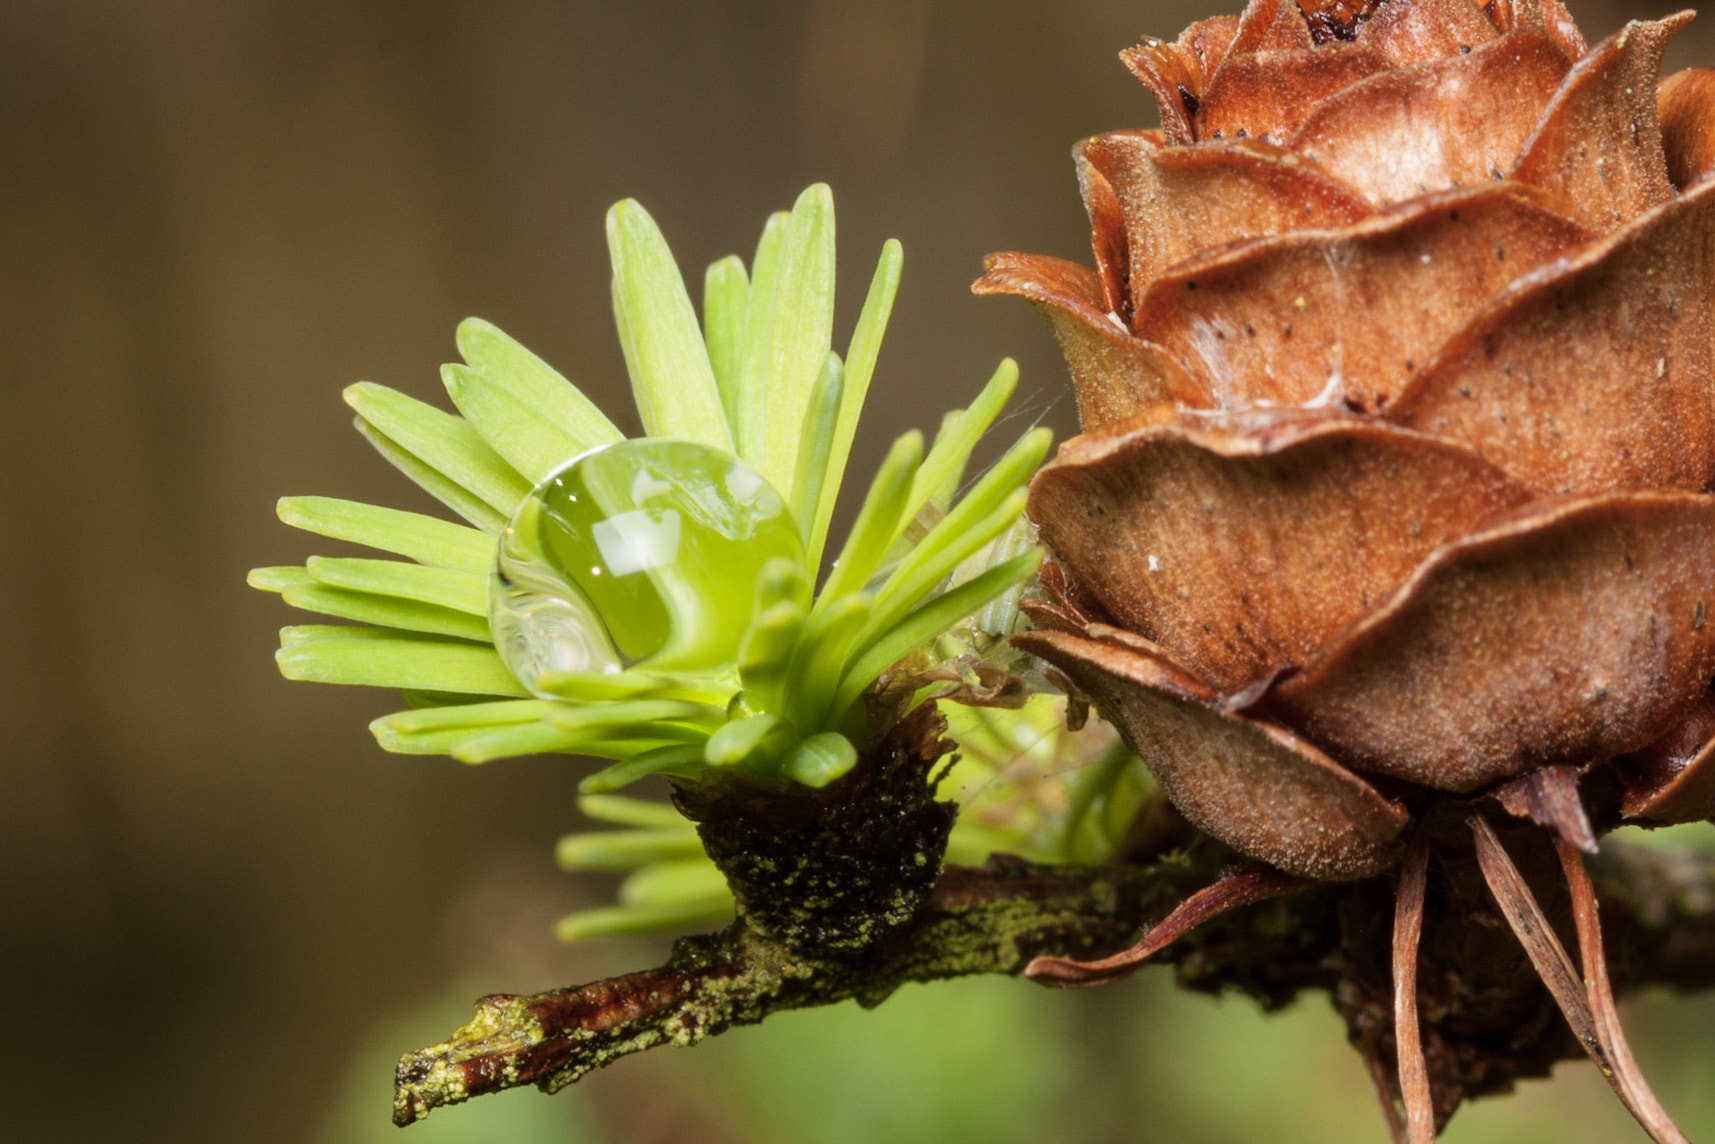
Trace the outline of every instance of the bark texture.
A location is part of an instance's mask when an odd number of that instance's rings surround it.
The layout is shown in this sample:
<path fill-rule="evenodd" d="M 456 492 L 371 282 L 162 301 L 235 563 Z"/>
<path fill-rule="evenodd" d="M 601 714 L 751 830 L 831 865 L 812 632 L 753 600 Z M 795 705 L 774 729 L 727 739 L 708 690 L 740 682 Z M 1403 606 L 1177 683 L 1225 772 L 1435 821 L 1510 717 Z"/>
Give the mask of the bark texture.
<path fill-rule="evenodd" d="M 1103 867 L 1044 867 L 998 857 L 982 867 L 947 866 L 913 917 L 862 955 L 829 958 L 794 950 L 742 918 L 720 933 L 682 939 L 659 968 L 530 996 L 494 995 L 478 1000 L 474 1017 L 442 1043 L 405 1054 L 396 1074 L 395 1123 L 410 1124 L 435 1108 L 522 1084 L 555 1091 L 629 1054 L 667 1044 L 687 1045 L 780 1011 L 854 1000 L 876 1005 L 901 985 L 985 973 L 1019 974 L 1037 956 L 1096 957 L 1122 949 L 1187 896 L 1244 863 L 1234 852 L 1177 824 L 1147 844 L 1155 852 Z M 1463 1098 L 1507 1091 L 1518 1078 L 1542 1075 L 1558 1060 L 1581 1051 L 1483 887 L 1470 846 L 1450 828 L 1431 869 L 1419 972 L 1426 1046 L 1438 1084 L 1436 1108 L 1449 1111 Z M 1391 940 L 1395 875 L 1329 885 L 1240 909 L 1209 922 L 1158 954 L 1185 987 L 1206 991 L 1237 990 L 1274 1009 L 1308 989 L 1326 990 L 1347 1020 L 1353 1042 L 1378 1065 L 1393 1070 Z M 1610 965 L 1620 990 L 1652 986 L 1699 990 L 1715 984 L 1715 858 L 1608 840 L 1589 865 L 1599 890 Z M 1537 829 L 1502 831 L 1556 927 L 1572 939 L 1572 921 L 1552 847 Z"/>

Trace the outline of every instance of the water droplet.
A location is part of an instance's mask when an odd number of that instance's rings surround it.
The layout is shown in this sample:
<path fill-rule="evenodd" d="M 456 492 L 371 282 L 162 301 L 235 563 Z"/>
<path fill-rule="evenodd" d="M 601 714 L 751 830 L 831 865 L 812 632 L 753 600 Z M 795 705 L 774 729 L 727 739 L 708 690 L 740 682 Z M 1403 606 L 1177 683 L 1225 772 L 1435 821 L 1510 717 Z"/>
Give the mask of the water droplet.
<path fill-rule="evenodd" d="M 781 495 L 759 475 L 722 450 L 674 439 L 626 440 L 579 456 L 546 477 L 520 505 L 502 537 L 490 592 L 490 627 L 502 658 L 519 681 L 538 695 L 537 681 L 544 673 L 615 672 L 640 663 L 659 670 L 723 672 L 734 661 L 740 640 L 751 619 L 762 566 L 773 557 L 805 560 L 801 538 Z"/>

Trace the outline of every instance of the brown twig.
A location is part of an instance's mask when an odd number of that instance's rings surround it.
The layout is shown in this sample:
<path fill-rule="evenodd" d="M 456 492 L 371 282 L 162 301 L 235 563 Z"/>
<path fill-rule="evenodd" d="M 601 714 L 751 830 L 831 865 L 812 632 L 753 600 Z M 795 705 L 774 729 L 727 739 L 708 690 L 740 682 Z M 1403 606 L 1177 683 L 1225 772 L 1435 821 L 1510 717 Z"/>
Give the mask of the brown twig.
<path fill-rule="evenodd" d="M 527 997 L 496 995 L 479 1000 L 474 1018 L 443 1043 L 405 1055 L 396 1072 L 395 1124 L 409 1124 L 441 1105 L 532 1083 L 553 1091 L 625 1055 L 667 1043 L 687 1045 L 736 1025 L 756 1023 L 775 1011 L 836 1003 L 849 998 L 876 1005 L 901 984 L 983 973 L 1018 973 L 1031 958 L 1046 950 L 1096 953 L 1121 945 L 1205 875 L 1190 867 L 1049 868 L 996 858 L 983 868 L 948 867 L 912 925 L 865 960 L 830 962 L 807 960 L 741 921 L 720 934 L 680 940 L 665 967 Z"/>
<path fill-rule="evenodd" d="M 1018 973 L 1037 955 L 1093 957 L 1122 948 L 1192 893 L 1219 880 L 1236 862 L 1231 852 L 1203 842 L 1154 863 L 1087 868 L 1045 867 L 999 858 L 980 868 L 948 867 L 915 917 L 866 958 L 834 962 L 807 960 L 740 925 L 719 934 L 682 940 L 662 968 L 528 997 L 494 996 L 479 1001 L 475 1018 L 443 1043 L 406 1054 L 397 1074 L 395 1121 L 407 1124 L 439 1106 L 526 1083 L 552 1091 L 628 1054 L 664 1044 L 687 1044 L 778 1011 L 852 1000 L 875 1005 L 900 984 L 984 973 Z M 1237 989 L 1275 1008 L 1309 987 L 1333 992 L 1350 1018 L 1362 1017 L 1364 954 L 1354 920 L 1374 916 L 1368 902 L 1394 893 L 1390 877 L 1341 887 L 1320 887 L 1226 914 L 1189 934 L 1155 959 L 1176 966 L 1182 985 L 1203 990 Z M 1715 858 L 1608 842 L 1590 867 L 1615 918 L 1627 985 L 1715 986 Z M 1466 1095 L 1505 1090 L 1512 1076 L 1541 1074 L 1535 1058 L 1462 1081 Z M 1503 1006 L 1491 1019 L 1517 1023 L 1516 1010 Z M 1424 981 L 1436 979 L 1438 966 L 1419 962 Z M 1355 1038 L 1373 1035 L 1354 1024 Z"/>

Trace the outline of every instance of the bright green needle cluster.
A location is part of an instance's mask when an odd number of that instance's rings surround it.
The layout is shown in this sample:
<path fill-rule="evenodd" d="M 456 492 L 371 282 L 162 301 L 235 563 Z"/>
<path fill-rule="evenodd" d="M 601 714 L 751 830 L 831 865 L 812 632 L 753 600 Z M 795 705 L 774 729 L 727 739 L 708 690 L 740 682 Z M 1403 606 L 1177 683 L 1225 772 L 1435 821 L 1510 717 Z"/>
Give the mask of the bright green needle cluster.
<path fill-rule="evenodd" d="M 1025 483 L 1047 452 L 1047 430 L 1031 431 L 957 499 L 971 449 L 997 416 L 1016 383 L 1016 367 L 1005 361 L 969 408 L 949 416 L 930 448 L 916 431 L 896 441 L 864 498 L 856 523 L 816 592 L 829 525 L 901 273 L 901 247 L 886 243 L 845 357 L 833 352 L 834 217 L 828 188 L 815 185 L 769 221 L 750 268 L 731 256 L 708 268 L 701 323 L 666 242 L 641 205 L 623 201 L 608 213 L 614 311 L 637 405 L 647 435 L 704 445 L 735 457 L 779 492 L 802 537 L 802 559 L 770 559 L 757 580 L 750 621 L 722 663 L 678 671 L 641 662 L 622 670 L 551 674 L 524 686 L 497 652 L 490 620 L 498 539 L 537 486 L 582 453 L 623 441 L 623 435 L 575 386 L 499 329 L 475 318 L 460 324 L 457 341 L 463 361 L 441 370 L 456 415 L 371 382 L 346 390 L 359 430 L 389 461 L 469 523 L 324 497 L 286 497 L 278 506 L 282 521 L 312 533 L 377 549 L 401 559 L 310 558 L 303 566 L 256 569 L 249 582 L 295 606 L 354 623 L 284 628 L 277 662 L 287 678 L 400 688 L 412 707 L 371 724 L 383 748 L 404 753 L 449 754 L 470 763 L 545 751 L 606 758 L 612 765 L 583 781 L 585 793 L 608 791 L 655 772 L 696 780 L 713 769 L 736 769 L 760 780 L 824 785 L 848 771 L 865 732 L 861 698 L 889 668 L 961 625 L 1004 635 L 1012 621 L 1011 600 L 1041 559 L 1019 522 Z"/>

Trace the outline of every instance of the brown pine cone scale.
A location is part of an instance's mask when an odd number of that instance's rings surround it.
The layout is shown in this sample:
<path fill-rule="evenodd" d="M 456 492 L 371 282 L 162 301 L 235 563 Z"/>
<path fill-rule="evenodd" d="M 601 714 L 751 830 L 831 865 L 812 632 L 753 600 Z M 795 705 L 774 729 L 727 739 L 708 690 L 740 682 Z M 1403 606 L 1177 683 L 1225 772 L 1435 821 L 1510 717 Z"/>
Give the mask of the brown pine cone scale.
<path fill-rule="evenodd" d="M 1093 695 L 1151 691 L 1147 705 L 1209 705 L 1208 747 L 1170 737 L 1118 698 L 1108 708 L 1190 818 L 1223 841 L 1295 874 L 1357 878 L 1392 863 L 1399 844 L 1367 817 L 1338 858 L 1283 817 L 1275 828 L 1228 825 L 1225 806 L 1264 803 L 1255 765 L 1225 766 L 1240 718 L 1262 753 L 1316 752 L 1296 773 L 1319 777 L 1325 764 L 1444 792 L 1474 793 L 1543 765 L 1610 767 L 1626 785 L 1626 813 L 1652 823 L 1715 815 L 1715 781 L 1679 778 L 1715 741 L 1708 738 L 1670 771 L 1678 794 L 1654 798 L 1666 772 L 1642 763 L 1656 741 L 1678 740 L 1715 674 L 1715 645 L 1701 617 L 1715 601 L 1715 181 L 1705 177 L 1715 85 L 1696 73 L 1663 83 L 1659 117 L 1653 76 L 1668 38 L 1690 15 L 1633 23 L 1589 50 L 1556 0 L 1480 7 L 1458 0 L 1407 0 L 1307 13 L 1289 0 L 1255 0 L 1242 15 L 1195 24 L 1175 43 L 1148 41 L 1122 56 L 1158 97 L 1163 129 L 1098 135 L 1075 151 L 1097 259 L 1094 270 L 1041 255 L 996 254 L 977 291 L 1023 295 L 1044 314 L 1066 353 L 1084 428 L 1034 482 L 1029 511 L 1081 607 L 1099 626 L 1023 640 Z M 1339 787 L 1361 818 L 1372 800 Z M 1115 655 L 1151 660 L 1120 672 Z"/>
<path fill-rule="evenodd" d="M 1491 1088 L 1447 1046 L 1492 1062 L 1480 1034 L 1431 1023 L 1418 1054 L 1416 937 L 1429 865 L 1476 871 L 1582 1042 L 1655 1140 L 1682 1140 L 1632 1065 L 1612 1013 L 1592 890 L 1577 856 L 1618 820 L 1660 824 L 1715 817 L 1715 219 L 1715 71 L 1655 79 L 1666 43 L 1691 13 L 1631 23 L 1590 49 L 1558 0 L 1253 0 L 1241 14 L 1194 23 L 1175 43 L 1149 39 L 1121 56 L 1158 102 L 1161 128 L 1100 134 L 1074 149 L 1095 266 L 1017 252 L 992 255 L 976 292 L 1023 296 L 1045 317 L 1067 360 L 1083 428 L 1034 479 L 1027 510 L 1052 558 L 1020 645 L 1059 669 L 1137 749 L 1174 805 L 1203 832 L 1297 880 L 1356 881 L 1402 866 L 1392 960 L 1398 1033 L 1378 1040 L 1373 1003 L 1352 1033 L 1374 1064 L 1399 1041 L 1389 1115 L 1399 1140 L 1427 1141 L 1464 1093 Z M 1566 895 L 1584 954 L 1583 983 L 1560 970 L 1533 894 Z M 1487 817 L 1517 814 L 1514 841 L 1546 826 L 1553 853 L 1521 882 Z M 1125 972 L 1141 953 L 1091 963 L 1043 962 L 1032 976 L 1083 985 Z M 1451 964 L 1424 967 L 1426 983 L 1460 975 Z M 1215 886 L 1182 907 L 1206 914 Z M 1565 890 L 1541 881 L 1558 862 Z"/>

